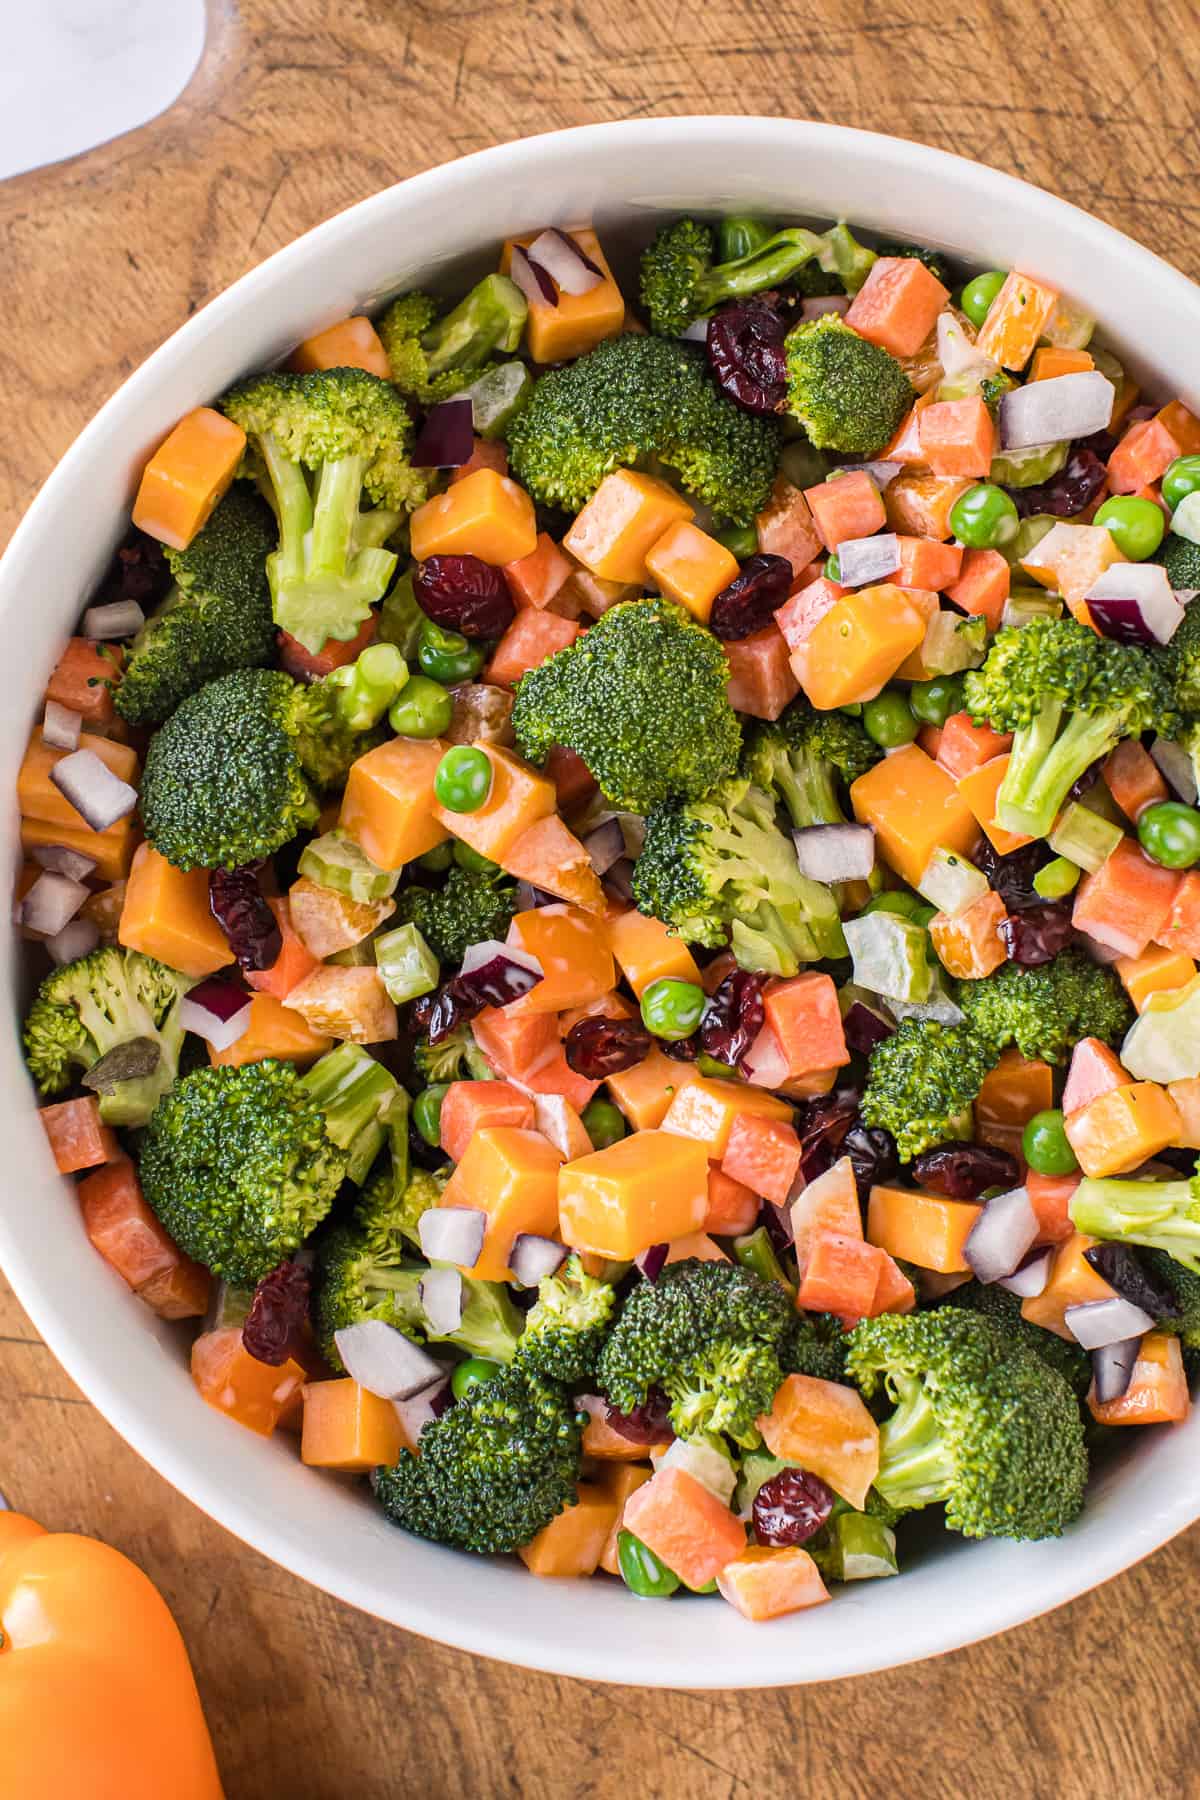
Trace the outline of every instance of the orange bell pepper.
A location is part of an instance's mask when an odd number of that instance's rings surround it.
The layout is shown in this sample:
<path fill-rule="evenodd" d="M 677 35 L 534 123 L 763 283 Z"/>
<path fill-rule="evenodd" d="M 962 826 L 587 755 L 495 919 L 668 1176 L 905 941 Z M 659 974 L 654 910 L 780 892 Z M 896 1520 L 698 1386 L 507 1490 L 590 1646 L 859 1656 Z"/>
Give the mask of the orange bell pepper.
<path fill-rule="evenodd" d="M 185 1646 L 165 1602 L 142 1571 L 111 1547 L 72 1533 L 50 1533 L 23 1515 L 0 1512 L 0 1793 L 26 1800 L 60 1800 L 75 1793 L 96 1800 L 157 1800 L 168 1791 L 174 1800 L 222 1800 L 221 1782 Z"/>

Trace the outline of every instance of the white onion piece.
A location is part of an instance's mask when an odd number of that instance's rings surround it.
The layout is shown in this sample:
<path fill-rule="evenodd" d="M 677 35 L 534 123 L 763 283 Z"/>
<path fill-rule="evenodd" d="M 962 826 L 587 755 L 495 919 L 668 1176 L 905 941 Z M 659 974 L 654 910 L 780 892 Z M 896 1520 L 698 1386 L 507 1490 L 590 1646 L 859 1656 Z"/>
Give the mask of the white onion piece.
<path fill-rule="evenodd" d="M 422 1252 L 429 1260 L 454 1264 L 467 1269 L 474 1268 L 482 1251 L 488 1217 L 481 1209 L 455 1206 L 432 1207 L 422 1215 L 418 1225 L 418 1233 Z"/>
<path fill-rule="evenodd" d="M 901 568 L 901 558 L 898 538 L 895 533 L 885 532 L 866 537 L 844 540 L 838 547 L 839 584 L 845 587 L 858 587 L 881 581 Z"/>
<path fill-rule="evenodd" d="M 901 474 L 905 465 L 895 462 L 876 460 L 848 466 L 868 475 L 882 492 L 892 480 Z"/>
<path fill-rule="evenodd" d="M 1096 625 L 1103 634 L 1118 641 L 1142 645 L 1167 644 L 1184 618 L 1184 611 L 1171 588 L 1165 570 L 1161 565 L 1148 563 L 1113 564 L 1098 576 L 1084 596 Z"/>
<path fill-rule="evenodd" d="M 966 1239 L 963 1248 L 963 1257 L 980 1283 L 990 1284 L 1013 1275 L 1038 1236 L 1039 1220 L 1023 1185 L 988 1200 Z"/>
<path fill-rule="evenodd" d="M 73 880 L 81 881 L 93 874 L 97 866 L 95 859 L 67 847 L 58 845 L 34 846 L 30 852 L 32 859 L 44 868 L 67 876 Z"/>
<path fill-rule="evenodd" d="M 947 380 L 956 379 L 968 373 L 977 371 L 982 379 L 997 372 L 998 366 L 993 359 L 980 351 L 953 312 L 948 309 L 940 313 L 936 322 L 936 349 L 937 359 Z"/>
<path fill-rule="evenodd" d="M 837 882 L 868 879 L 875 865 L 875 836 L 872 827 L 852 824 L 811 826 L 792 832 L 798 865 L 805 876 L 826 884 Z"/>
<path fill-rule="evenodd" d="M 1091 1358 L 1096 1401 L 1102 1404 L 1119 1399 L 1128 1391 L 1143 1339 L 1139 1336 L 1102 1346 L 1091 1352 Z"/>
<path fill-rule="evenodd" d="M 134 636 L 145 624 L 145 612 L 135 600 L 123 600 L 92 606 L 84 612 L 81 629 L 83 636 L 93 642 L 107 639 L 118 640 Z"/>
<path fill-rule="evenodd" d="M 554 284 L 548 273 L 539 265 L 533 263 L 522 246 L 513 245 L 510 269 L 511 278 L 530 304 L 542 304 L 558 307 L 558 295 Z"/>
<path fill-rule="evenodd" d="M 1105 430 L 1110 423 L 1115 395 L 1114 384 L 1096 369 L 1032 382 L 1005 393 L 1000 399 L 999 418 L 1001 448 L 1006 451 L 1071 440 Z"/>
<path fill-rule="evenodd" d="M 788 1060 L 772 1027 L 764 1024 L 744 1058 L 741 1067 L 742 1072 L 751 1084 L 773 1090 L 783 1085 L 790 1073 Z"/>
<path fill-rule="evenodd" d="M 464 1306 L 464 1286 L 462 1276 L 457 1268 L 433 1268 L 423 1275 L 418 1282 L 418 1295 L 431 1335 L 445 1337 L 458 1330 L 462 1322 Z"/>
<path fill-rule="evenodd" d="M 1122 1296 L 1116 1295 L 1107 1299 L 1066 1307 L 1063 1317 L 1065 1323 L 1078 1343 L 1088 1350 L 1099 1349 L 1134 1338 L 1138 1338 L 1154 1328 L 1156 1321 L 1141 1308 Z"/>
<path fill-rule="evenodd" d="M 509 1266 L 515 1279 L 521 1286 L 529 1288 L 536 1287 L 543 1277 L 554 1274 L 568 1255 L 565 1245 L 549 1238 L 523 1232 L 515 1238 L 509 1257 Z"/>
<path fill-rule="evenodd" d="M 849 296 L 832 295 L 804 298 L 801 308 L 801 320 L 807 321 L 829 314 L 841 316 L 847 312 L 851 303 Z"/>
<path fill-rule="evenodd" d="M 558 1094 L 534 1095 L 535 1129 L 548 1140 L 568 1163 L 592 1152 L 593 1146 L 578 1112 L 564 1096 Z"/>
<path fill-rule="evenodd" d="M 499 957 L 527 970 L 539 980 L 544 978 L 544 969 L 538 958 L 507 942 L 492 939 L 482 941 L 469 947 L 462 958 L 461 972 L 465 975 Z"/>
<path fill-rule="evenodd" d="M 202 1038 L 217 1054 L 229 1048 L 243 1037 L 250 1023 L 252 995 L 244 995 L 242 1004 L 233 1012 L 219 1011 L 204 1004 L 203 996 L 197 998 L 197 990 L 193 990 L 180 1002 L 179 1021 L 184 1029 Z M 216 986 L 205 982 L 204 987 Z M 230 984 L 223 984 L 235 992 Z"/>
<path fill-rule="evenodd" d="M 1053 1256 L 1053 1246 L 1044 1246 L 1029 1253 L 1011 1276 L 1001 1278 L 996 1285 L 1022 1298 L 1036 1297 L 1043 1292 L 1048 1282 Z"/>
<path fill-rule="evenodd" d="M 83 748 L 65 756 L 50 769 L 50 779 L 92 831 L 102 832 L 135 810 L 138 799 L 137 790 L 116 776 L 93 750 Z"/>
<path fill-rule="evenodd" d="M 1189 805 L 1196 805 L 1198 794 L 1195 771 L 1191 758 L 1182 746 L 1172 740 L 1160 736 L 1155 738 L 1150 748 L 1151 756 L 1169 786 L 1177 797 Z"/>
<path fill-rule="evenodd" d="M 613 816 L 593 830 L 582 840 L 596 874 L 601 877 L 619 860 L 626 855 L 625 839 L 619 819 Z"/>
<path fill-rule="evenodd" d="M 1194 491 L 1184 496 L 1174 511 L 1171 518 L 1171 528 L 1174 533 L 1193 543 L 1200 544 L 1200 500 Z"/>
<path fill-rule="evenodd" d="M 47 939 L 45 947 L 56 965 L 62 966 L 90 953 L 100 943 L 100 932 L 98 926 L 90 919 L 75 918 L 55 937 Z"/>
<path fill-rule="evenodd" d="M 363 1388 L 384 1400 L 406 1399 L 441 1381 L 444 1373 L 441 1365 L 397 1330 L 380 1320 L 366 1320 L 335 1332 L 335 1345 L 348 1374 Z"/>
<path fill-rule="evenodd" d="M 565 234 L 552 230 L 542 232 L 528 247 L 527 254 L 530 260 L 549 274 L 561 292 L 574 296 L 585 294 L 603 282 L 602 274 L 588 265 L 570 238 Z"/>
<path fill-rule="evenodd" d="M 393 1399 L 393 1405 L 401 1426 L 407 1444 L 417 1446 L 423 1428 L 434 1421 L 444 1409 L 444 1399 L 449 1389 L 449 1383 L 443 1374 L 434 1383 L 406 1399 Z"/>
<path fill-rule="evenodd" d="M 42 728 L 42 741 L 53 748 L 73 751 L 78 748 L 83 723 L 81 714 L 52 700 L 46 700 Z"/>
<path fill-rule="evenodd" d="M 25 929 L 47 937 L 57 937 L 74 918 L 89 896 L 89 890 L 85 885 L 55 872 L 45 871 L 38 877 L 24 896 L 18 908 L 18 923 Z"/>
<path fill-rule="evenodd" d="M 679 335 L 681 341 L 700 343 L 706 343 L 709 323 L 709 317 L 705 316 L 691 321 Z"/>

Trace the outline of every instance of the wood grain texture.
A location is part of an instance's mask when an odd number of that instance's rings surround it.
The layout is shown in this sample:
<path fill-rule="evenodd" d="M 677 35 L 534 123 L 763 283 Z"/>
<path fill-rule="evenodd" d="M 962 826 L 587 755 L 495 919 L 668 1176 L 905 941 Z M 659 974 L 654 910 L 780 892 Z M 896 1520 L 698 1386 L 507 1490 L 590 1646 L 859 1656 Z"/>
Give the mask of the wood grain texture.
<path fill-rule="evenodd" d="M 213 0 L 210 47 L 192 87 L 164 118 L 81 159 L 0 185 L 1 376 L 7 427 L 0 435 L 0 544 L 77 430 L 122 380 L 182 320 L 249 267 L 324 217 L 386 184 L 446 158 L 541 129 L 654 114 L 718 111 L 806 116 L 890 131 L 955 150 L 1037 181 L 1148 241 L 1192 276 L 1200 272 L 1193 101 L 1200 78 L 1200 35 L 1186 0 L 1105 9 L 1083 0 L 1048 9 L 1030 0 L 956 0 L 948 6 L 877 0 L 640 0 L 492 0 Z M 859 1682 L 759 1694 L 682 1695 L 592 1687 L 473 1661 L 362 1618 L 270 1565 L 212 1525 L 131 1454 L 68 1382 L 0 1281 L 0 1483 L 14 1503 L 55 1527 L 89 1530 L 131 1553 L 163 1588 L 186 1634 L 233 1799 L 368 1800 L 413 1793 L 435 1800 L 599 1800 L 628 1793 L 707 1800 L 836 1792 L 845 1800 L 917 1795 L 939 1800 L 1194 1794 L 1194 1632 L 1181 1593 L 1200 1578 L 1200 1531 L 1193 1531 L 1104 1589 L 1039 1622 L 949 1658 Z"/>

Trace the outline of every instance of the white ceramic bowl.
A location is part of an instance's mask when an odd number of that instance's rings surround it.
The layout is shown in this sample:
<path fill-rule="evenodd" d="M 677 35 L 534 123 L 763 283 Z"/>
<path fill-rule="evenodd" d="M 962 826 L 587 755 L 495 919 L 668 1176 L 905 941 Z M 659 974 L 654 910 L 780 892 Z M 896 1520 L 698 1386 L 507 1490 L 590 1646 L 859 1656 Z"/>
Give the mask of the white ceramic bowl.
<path fill-rule="evenodd" d="M 324 324 L 377 305 L 398 289 L 487 264 L 504 234 L 594 218 L 606 242 L 647 234 L 657 215 L 693 208 L 849 221 L 952 251 L 981 267 L 1020 265 L 1093 306 L 1113 344 L 1166 393 L 1200 400 L 1200 290 L 1126 237 L 1057 199 L 994 171 L 909 142 L 816 124 L 731 117 L 659 120 L 589 127 L 499 147 L 413 178 L 326 222 L 246 276 L 178 331 L 105 405 L 46 483 L 0 563 L 0 606 L 10 669 L 23 672 L 0 714 L 0 779 L 8 863 L 16 861 L 15 771 L 47 675 L 120 534 L 141 463 L 178 417 Z M 0 1132 L 10 1173 L 0 1203 L 0 1261 L 33 1322 L 73 1378 L 135 1450 L 209 1515 L 277 1562 L 352 1604 L 433 1639 L 519 1664 L 592 1679 L 693 1688 L 789 1684 L 877 1670 L 954 1648 L 1028 1619 L 1085 1591 L 1153 1550 L 1200 1514 L 1196 1469 L 1200 1416 L 1167 1432 L 1130 1433 L 1124 1457 L 1095 1483 L 1084 1518 L 1060 1541 L 1032 1546 L 949 1542 L 911 1563 L 901 1579 L 839 1589 L 832 1605 L 766 1626 L 750 1625 L 722 1603 L 641 1604 L 616 1583 L 535 1581 L 516 1563 L 482 1561 L 409 1538 L 385 1523 L 362 1492 L 299 1465 L 294 1438 L 263 1442 L 204 1406 L 192 1387 L 181 1337 L 156 1323 L 92 1250 L 81 1228 L 72 1184 L 55 1176 L 34 1111 L 14 1029 L 0 1037 Z M 5 939 L 1 1008 L 13 1019 L 21 991 L 19 946 Z"/>

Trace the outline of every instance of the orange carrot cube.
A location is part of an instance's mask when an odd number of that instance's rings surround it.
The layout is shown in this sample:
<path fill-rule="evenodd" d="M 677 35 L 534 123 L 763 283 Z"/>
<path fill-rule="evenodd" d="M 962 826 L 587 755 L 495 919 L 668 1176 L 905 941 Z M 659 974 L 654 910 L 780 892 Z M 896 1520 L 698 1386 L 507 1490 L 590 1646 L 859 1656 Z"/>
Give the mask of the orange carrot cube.
<path fill-rule="evenodd" d="M 898 540 L 901 561 L 899 570 L 892 578 L 894 585 L 904 589 L 911 588 L 935 592 L 947 589 L 961 577 L 964 553 L 960 545 L 944 543 L 936 539 L 901 535 Z"/>
<path fill-rule="evenodd" d="M 799 1546 L 769 1546 L 751 1545 L 723 1568 L 716 1578 L 719 1591 L 745 1618 L 756 1622 L 786 1615 L 828 1601 L 830 1596 L 811 1554 Z"/>
<path fill-rule="evenodd" d="M 118 682 L 125 653 L 120 646 L 102 644 L 80 637 L 71 637 L 47 684 L 46 698 L 79 713 L 86 723 L 102 731 L 113 722 L 114 712 L 111 684 Z"/>
<path fill-rule="evenodd" d="M 850 1061 L 835 983 L 828 974 L 808 970 L 794 977 L 769 981 L 763 995 L 766 1021 L 773 1031 L 787 1062 L 789 1079 L 846 1064 Z"/>
<path fill-rule="evenodd" d="M 804 490 L 804 495 L 821 540 L 827 550 L 836 551 L 842 542 L 871 535 L 882 528 L 885 521 L 885 510 L 879 490 L 871 476 L 863 471 L 851 471 Z"/>
<path fill-rule="evenodd" d="M 193 1343 L 191 1353 L 191 1375 L 205 1402 L 260 1435 L 270 1436 L 306 1381 L 306 1372 L 291 1356 L 279 1367 L 259 1361 L 243 1345 L 241 1327 L 229 1327 L 201 1334 Z"/>
<path fill-rule="evenodd" d="M 151 1279 L 183 1261 L 181 1252 L 145 1201 L 135 1166 L 130 1158 L 120 1154 L 104 1166 L 95 1170 L 80 1182 L 78 1192 L 85 1230 L 91 1243 L 135 1292 Z"/>
<path fill-rule="evenodd" d="M 1125 837 L 1099 869 L 1084 876 L 1077 889 L 1072 914 L 1074 927 L 1124 956 L 1139 957 L 1151 940 L 1157 941 L 1167 928 L 1180 886 L 1180 875 L 1148 860 L 1134 840 Z"/>
<path fill-rule="evenodd" d="M 281 948 L 275 961 L 267 969 L 245 971 L 245 979 L 250 987 L 283 1000 L 291 989 L 319 966 L 319 961 L 306 947 L 292 926 L 289 903 L 285 897 L 270 896 L 267 903 L 275 917 L 281 936 Z"/>
<path fill-rule="evenodd" d="M 1200 1077 L 1191 1077 L 1167 1083 L 1167 1093 L 1179 1112 L 1181 1123 L 1180 1144 L 1188 1148 L 1200 1149 Z"/>
<path fill-rule="evenodd" d="M 963 399 L 936 403 L 921 412 L 919 424 L 920 445 L 925 462 L 936 475 L 987 479 L 997 446 L 998 438 L 996 426 L 982 398 L 975 394 Z"/>
<path fill-rule="evenodd" d="M 1037 1244 L 1057 1244 L 1071 1238 L 1074 1229 L 1070 1218 L 1069 1205 L 1081 1178 L 1078 1174 L 1063 1176 L 1044 1176 L 1029 1168 L 1026 1172 L 1024 1185 L 1038 1222 Z"/>
<path fill-rule="evenodd" d="M 145 467 L 132 511 L 133 525 L 174 548 L 185 549 L 202 528 L 233 481 L 245 449 L 246 435 L 240 426 L 209 407 L 199 407 L 184 417 L 171 431 Z"/>
<path fill-rule="evenodd" d="M 781 1205 L 786 1201 L 800 1164 L 801 1144 L 794 1127 L 785 1121 L 748 1114 L 739 1114 L 734 1118 L 721 1166 L 723 1173 L 760 1196 Z"/>
<path fill-rule="evenodd" d="M 773 623 L 741 640 L 724 642 L 722 646 L 731 671 L 727 692 L 728 703 L 737 711 L 764 720 L 775 720 L 800 691 L 800 685 L 791 667 L 788 644 L 778 626 Z"/>
<path fill-rule="evenodd" d="M 823 546 L 804 492 L 779 476 L 776 481 L 767 506 L 756 518 L 759 551 L 783 556 L 791 563 L 794 573 L 798 576 L 817 556 Z"/>
<path fill-rule="evenodd" d="M 1053 1069 L 1041 1060 L 1026 1060 L 1014 1046 L 1003 1052 L 997 1064 L 985 1077 L 975 1104 L 976 1137 L 981 1142 L 1020 1156 L 1024 1127 L 1036 1114 L 1053 1106 Z"/>
<path fill-rule="evenodd" d="M 582 1395 L 578 1397 L 578 1409 L 588 1415 L 583 1440 L 584 1457 L 611 1463 L 645 1462 L 651 1447 L 633 1441 L 617 1432 L 607 1421 L 607 1403 L 602 1397 L 595 1395 Z M 650 1470 L 646 1469 L 643 1479 L 650 1479 Z"/>
<path fill-rule="evenodd" d="M 798 1374 L 789 1375 L 777 1390 L 770 1413 L 756 1421 L 771 1454 L 804 1467 L 820 1477 L 856 1509 L 861 1509 L 879 1468 L 879 1429 L 858 1392 L 844 1385 Z"/>
<path fill-rule="evenodd" d="M 681 604 L 702 623 L 707 624 L 714 600 L 737 577 L 739 566 L 731 552 L 689 520 L 677 519 L 655 542 L 645 556 L 645 569 L 664 596 Z"/>
<path fill-rule="evenodd" d="M 680 1467 L 667 1466 L 627 1498 L 623 1524 L 690 1588 L 703 1588 L 746 1548 L 745 1526 L 699 1481 Z"/>
<path fill-rule="evenodd" d="M 1149 753 L 1138 739 L 1128 738 L 1122 740 L 1105 760 L 1101 770 L 1102 777 L 1116 803 L 1134 824 L 1147 807 L 1167 800 L 1169 791 L 1160 771 Z"/>
<path fill-rule="evenodd" d="M 990 631 L 999 630 L 1005 605 L 1010 593 L 1011 571 L 1007 561 L 998 550 L 969 549 L 964 553 L 961 576 L 945 588 L 948 598 L 969 613 L 985 615 Z"/>
<path fill-rule="evenodd" d="M 1109 457 L 1107 468 L 1109 489 L 1115 494 L 1135 493 L 1144 487 L 1159 481 L 1171 463 L 1182 453 L 1178 438 L 1174 436 L 1160 414 L 1151 419 L 1139 420 L 1129 427 Z"/>
<path fill-rule="evenodd" d="M 708 1207 L 703 1224 L 704 1233 L 725 1237 L 744 1235 L 754 1228 L 760 1209 L 759 1195 L 753 1187 L 733 1178 L 722 1168 L 710 1165 L 708 1176 Z"/>
<path fill-rule="evenodd" d="M 806 1263 L 797 1297 L 797 1306 L 806 1310 L 834 1312 L 846 1318 L 873 1317 L 877 1291 L 885 1260 L 885 1252 L 861 1237 L 820 1230 L 813 1234 L 809 1243 Z"/>
<path fill-rule="evenodd" d="M 957 979 L 976 980 L 985 978 L 1007 960 L 1007 952 L 998 930 L 1008 916 L 999 893 L 988 891 L 955 918 L 938 912 L 928 925 L 935 954 L 949 975 Z"/>
<path fill-rule="evenodd" d="M 728 1149 L 733 1125 L 740 1115 L 791 1124 L 792 1108 L 768 1092 L 744 1082 L 698 1076 L 677 1092 L 663 1121 L 663 1133 L 675 1134 L 703 1145 L 713 1161 L 723 1162 Z"/>
<path fill-rule="evenodd" d="M 110 1163 L 121 1154 L 114 1131 L 100 1121 L 99 1102 L 94 1094 L 40 1108 L 38 1115 L 46 1134 L 58 1172 L 68 1174 Z"/>
<path fill-rule="evenodd" d="M 607 912 L 608 901 L 586 849 L 555 812 L 538 821 L 521 835 L 504 854 L 504 867 L 507 872 L 594 915 L 603 915 Z"/>
<path fill-rule="evenodd" d="M 1169 947 L 1179 948 L 1195 958 L 1200 959 L 1200 871 L 1189 871 L 1182 876 L 1172 902 L 1171 910 L 1166 920 L 1154 934 L 1156 940 Z"/>
<path fill-rule="evenodd" d="M 1054 378 L 1069 374 L 1086 372 L 1095 368 L 1094 359 L 1088 351 L 1044 344 L 1034 352 L 1028 380 L 1032 382 Z"/>
<path fill-rule="evenodd" d="M 1126 1084 L 1129 1078 L 1115 1053 L 1100 1039 L 1089 1037 L 1080 1040 L 1074 1047 L 1062 1096 L 1062 1109 L 1065 1115 L 1075 1111 L 1102 1095 Z"/>
<path fill-rule="evenodd" d="M 487 680 L 498 685 L 514 686 L 526 672 L 536 668 L 560 650 L 569 647 L 580 636 L 581 628 L 578 622 L 566 619 L 548 611 L 540 611 L 530 607 L 520 611 L 497 644 L 486 672 Z"/>
<path fill-rule="evenodd" d="M 508 1082 L 461 1080 L 450 1084 L 444 1097 L 440 1117 L 440 1144 L 452 1162 L 460 1162 L 476 1130 L 501 1126 L 534 1130 L 534 1105 L 530 1098 Z"/>
<path fill-rule="evenodd" d="M 544 610 L 556 600 L 575 570 L 573 563 L 547 533 L 539 531 L 534 551 L 505 566 L 503 572 L 516 607 Z"/>
<path fill-rule="evenodd" d="M 501 476 L 508 476 L 508 460 L 506 446 L 501 441 L 490 441 L 475 435 L 471 454 L 466 462 L 448 472 L 448 485 L 452 486 L 464 480 L 481 468 L 489 469 Z"/>
<path fill-rule="evenodd" d="M 358 368 L 390 382 L 392 376 L 390 361 L 373 324 L 364 316 L 358 315 L 342 320 L 303 340 L 292 353 L 288 366 L 298 372 L 303 372 L 341 368 Z"/>
<path fill-rule="evenodd" d="M 823 617 L 850 591 L 822 575 L 816 580 L 794 588 L 787 601 L 774 613 L 774 622 L 790 650 L 795 650 L 805 643 Z M 733 649 L 736 645 L 727 645 L 725 650 Z"/>
<path fill-rule="evenodd" d="M 1179 1338 L 1160 1332 L 1150 1332 L 1142 1339 L 1128 1388 L 1122 1396 L 1103 1403 L 1096 1399 L 1094 1382 L 1088 1396 L 1089 1411 L 1099 1424 L 1110 1426 L 1180 1422 L 1188 1417 L 1191 1401 Z"/>
<path fill-rule="evenodd" d="M 950 716 L 943 727 L 936 760 L 956 781 L 976 771 L 984 764 L 1005 754 L 1011 746 L 1012 734 L 994 732 L 988 725 L 975 726 L 968 712 L 960 712 Z"/>
<path fill-rule="evenodd" d="M 916 258 L 882 256 L 877 259 L 846 314 L 846 323 L 870 341 L 898 357 L 915 356 L 935 326 L 937 317 L 949 300 L 949 290 Z"/>
<path fill-rule="evenodd" d="M 564 746 L 555 745 L 550 748 L 544 771 L 554 785 L 558 810 L 568 817 L 581 810 L 596 791 L 597 785 L 582 759 L 577 753 Z"/>

